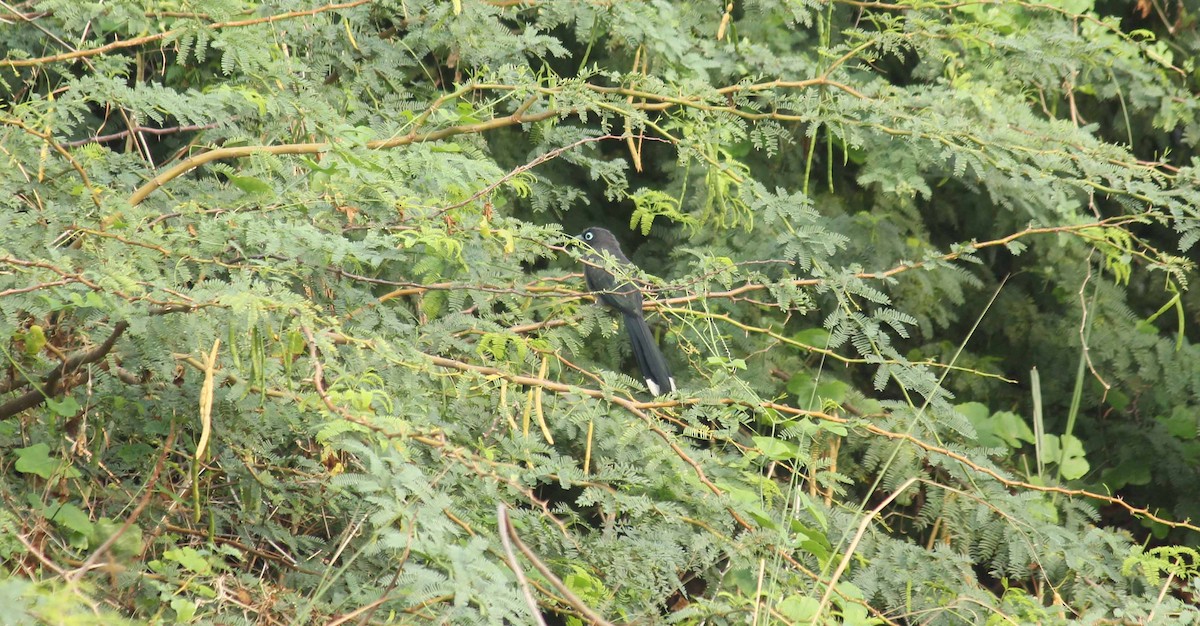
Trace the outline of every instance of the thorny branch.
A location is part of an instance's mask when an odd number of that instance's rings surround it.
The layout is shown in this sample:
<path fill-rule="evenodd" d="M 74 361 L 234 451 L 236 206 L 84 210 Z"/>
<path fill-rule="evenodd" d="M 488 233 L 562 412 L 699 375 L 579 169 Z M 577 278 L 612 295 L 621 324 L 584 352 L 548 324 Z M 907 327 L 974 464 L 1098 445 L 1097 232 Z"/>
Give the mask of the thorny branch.
<path fill-rule="evenodd" d="M 975 471 L 986 475 L 1009 487 L 1068 496 L 1077 496 L 1104 502 L 1123 508 L 1136 517 L 1143 517 L 1164 525 L 1200 532 L 1200 526 L 1187 522 L 1176 522 L 1164 519 L 1150 512 L 1148 508 L 1135 507 L 1118 498 L 1078 489 L 1038 485 L 1006 477 L 999 472 L 975 463 L 965 456 L 947 448 L 928 443 L 910 434 L 890 431 L 864 421 L 840 417 L 819 411 L 809 411 L 769 401 L 752 404 L 740 400 L 726 399 L 717 403 L 775 410 L 784 414 L 814 418 L 864 430 L 890 439 L 905 441 L 932 453 L 949 458 Z M 538 386 L 559 393 L 572 393 L 610 402 L 648 422 L 651 430 L 669 443 L 672 450 L 693 468 L 700 480 L 716 495 L 723 495 L 723 491 L 708 480 L 699 464 L 690 458 L 672 439 L 666 432 L 653 425 L 649 412 L 670 407 L 700 405 L 705 403 L 698 399 L 686 399 L 643 402 L 609 394 L 602 390 L 573 386 L 550 380 L 515 374 L 491 367 L 481 366 L 427 354 L 426 358 L 437 366 L 505 378 L 517 384 Z M 750 525 L 735 512 L 730 511 L 738 522 L 749 530 Z"/>

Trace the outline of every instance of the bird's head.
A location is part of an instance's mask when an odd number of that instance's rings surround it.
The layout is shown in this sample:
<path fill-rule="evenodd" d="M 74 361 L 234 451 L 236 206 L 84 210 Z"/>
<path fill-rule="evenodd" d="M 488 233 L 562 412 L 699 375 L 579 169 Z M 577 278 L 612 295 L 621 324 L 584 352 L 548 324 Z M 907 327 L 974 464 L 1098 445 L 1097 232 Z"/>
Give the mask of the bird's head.
<path fill-rule="evenodd" d="M 616 238 L 611 231 L 601 227 L 589 227 L 575 238 L 597 251 L 620 251 L 620 247 Z"/>

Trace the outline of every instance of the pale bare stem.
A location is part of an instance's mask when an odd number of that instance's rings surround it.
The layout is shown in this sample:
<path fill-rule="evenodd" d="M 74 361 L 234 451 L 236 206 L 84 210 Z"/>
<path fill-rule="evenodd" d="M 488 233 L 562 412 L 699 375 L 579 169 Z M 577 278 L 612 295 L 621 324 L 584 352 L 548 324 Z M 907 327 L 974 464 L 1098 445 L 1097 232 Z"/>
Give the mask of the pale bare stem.
<path fill-rule="evenodd" d="M 1154 514 L 1147 508 L 1130 505 L 1122 499 L 1084 490 L 1038 485 L 1009 478 L 996 471 L 973 462 L 965 456 L 946 448 L 928 443 L 908 433 L 898 433 L 881 428 L 872 423 L 840 417 L 817 411 L 810 411 L 774 402 L 761 402 L 754 404 L 732 399 L 722 399 L 717 404 L 766 408 L 790 415 L 805 416 L 860 429 L 889 439 L 906 441 L 926 451 L 949 458 L 979 473 L 984 474 L 1009 487 L 1073 497 L 1077 496 L 1108 503 L 1124 509 L 1136 517 L 1148 519 L 1167 526 L 1200 532 L 1200 526 L 1186 521 L 1181 522 L 1171 521 Z M 724 491 L 712 483 L 698 463 L 676 444 L 673 438 L 656 425 L 648 411 L 666 408 L 699 405 L 704 403 L 698 399 L 642 402 L 610 394 L 603 390 L 576 386 L 545 379 L 515 374 L 494 368 L 476 365 L 425 353 L 425 357 L 436 366 L 504 378 L 514 383 L 530 386 L 540 386 L 552 392 L 578 394 L 614 403 L 645 421 L 651 430 L 665 442 L 678 457 L 692 467 L 698 479 L 715 495 L 723 495 Z M 731 507 L 726 510 L 744 528 L 751 531 L 754 527 Z"/>
<path fill-rule="evenodd" d="M 128 322 L 122 321 L 116 323 L 112 332 L 106 340 L 92 349 L 78 351 L 42 376 L 40 382 L 33 384 L 34 388 L 15 398 L 0 405 L 0 421 L 7 419 L 25 410 L 39 406 L 57 394 L 64 380 L 67 380 L 82 367 L 101 360 L 113 349 L 118 339 L 122 336 L 129 326 Z M 19 388 L 33 382 L 26 379 L 12 388 Z"/>
<path fill-rule="evenodd" d="M 768 408 L 789 415 L 805 416 L 863 429 L 873 434 L 893 439 L 906 441 L 929 452 L 949 458 L 977 472 L 987 475 L 1009 487 L 1092 499 L 1109 503 L 1123 508 L 1135 516 L 1145 518 L 1175 528 L 1184 528 L 1200 532 L 1200 527 L 1188 522 L 1174 522 L 1155 515 L 1146 508 L 1133 507 L 1121 499 L 1082 490 L 1038 485 L 1005 477 L 996 471 L 979 465 L 960 454 L 946 448 L 927 443 L 910 434 L 892 432 L 871 424 L 814 411 L 807 411 L 771 402 L 750 405 L 744 402 L 728 399 L 718 402 L 722 404 Z M 646 421 L 651 431 L 663 439 L 677 456 L 692 467 L 700 481 L 718 496 L 725 493 L 709 480 L 700 465 L 674 442 L 673 438 L 652 422 L 647 410 L 702 404 L 698 399 L 642 402 L 607 394 L 603 391 L 573 386 L 549 380 L 513 374 L 489 367 L 474 365 L 429 354 L 425 356 L 438 366 L 505 378 L 512 382 L 524 385 L 539 386 L 558 393 L 574 393 L 614 403 Z M 816 580 L 820 578 L 785 551 L 777 551 L 777 555 L 798 571 Z M 725 507 L 728 513 L 743 529 L 752 530 L 753 526 L 731 507 Z M 862 601 L 847 599 L 864 606 L 889 624 L 894 622 L 885 618 Z"/>
<path fill-rule="evenodd" d="M 504 520 L 500 524 L 500 530 L 502 541 L 507 536 L 518 549 L 533 565 L 538 571 L 563 597 L 570 605 L 587 619 L 592 624 L 602 626 L 613 626 L 613 624 L 594 611 L 567 587 L 533 551 L 525 545 L 516 532 L 508 518 L 505 505 L 502 501 L 498 506 L 498 522 Z M 514 572 L 520 572 L 519 565 L 515 565 Z M 540 622 L 540 612 L 535 610 L 534 614 L 539 616 Z M 506 550 L 511 549 L 506 546 Z"/>
<path fill-rule="evenodd" d="M 1132 36 L 1110 22 L 1090 13 L 1077 13 L 1069 10 L 1063 6 L 1050 3 L 1041 3 L 1012 0 L 1005 0 L 1012 5 L 1058 13 L 1073 20 L 1080 20 L 1089 22 L 1111 35 L 1125 41 L 1132 41 Z M 893 3 L 881 1 L 861 0 L 834 0 L 838 3 L 861 8 L 869 8 L 879 10 L 887 10 L 901 12 L 910 11 L 915 7 L 910 3 Z M 963 1 L 927 5 L 929 9 L 948 11 L 968 6 L 994 4 L 994 0 L 967 0 Z M 1168 68 L 1181 76 L 1187 76 L 1188 72 L 1181 68 L 1168 64 Z"/>
<path fill-rule="evenodd" d="M 411 122 L 412 134 L 421 128 L 431 115 L 441 107 L 445 102 L 462 96 L 476 89 L 475 83 L 467 83 L 455 91 L 444 94 L 436 99 L 429 107 Z"/>
<path fill-rule="evenodd" d="M 76 147 L 92 143 L 106 142 L 124 138 L 133 133 L 146 133 L 160 136 L 179 133 L 213 129 L 219 127 L 218 123 L 186 125 L 164 128 L 159 128 L 136 126 L 130 129 L 106 135 L 90 137 L 63 143 L 64 147 Z"/>
<path fill-rule="evenodd" d="M 67 53 L 30 59 L 8 59 L 0 60 L 0 66 L 19 67 L 39 66 L 44 64 L 100 55 L 115 50 L 139 46 L 158 41 L 177 35 L 182 32 L 182 28 L 119 41 L 95 48 L 74 51 Z M 307 10 L 295 11 L 263 17 L 207 25 L 210 29 L 215 30 L 275 22 L 298 17 L 314 15 L 319 13 L 355 7 L 372 2 L 374 0 L 355 0 L 347 3 L 327 5 Z"/>
<path fill-rule="evenodd" d="M 33 556 L 46 567 L 65 579 L 67 576 L 67 572 L 52 561 L 20 533 L 18 532 L 12 534 L 27 550 Z"/>
<path fill-rule="evenodd" d="M 1145 507 L 1134 507 L 1120 498 L 1108 496 L 1084 490 L 1039 485 L 1009 478 L 996 471 L 973 462 L 965 456 L 946 448 L 925 442 L 908 433 L 899 433 L 883 429 L 869 422 L 862 422 L 815 411 L 809 411 L 772 402 L 762 402 L 757 405 L 791 415 L 811 417 L 851 427 L 861 428 L 868 432 L 895 440 L 906 441 L 926 451 L 949 458 L 975 471 L 986 475 L 1008 487 L 1061 495 L 1070 497 L 1077 496 L 1108 503 L 1124 509 L 1135 517 L 1148 519 L 1167 526 L 1200 532 L 1200 526 L 1187 521 L 1179 522 L 1168 520 L 1158 516 Z M 678 401 L 646 404 L 652 406 L 667 404 L 696 404 L 694 400 Z M 747 406 L 745 402 L 730 400 L 723 400 L 719 403 Z"/>
<path fill-rule="evenodd" d="M 505 503 L 501 501 L 497 506 L 497 521 L 499 528 L 499 536 L 510 568 L 514 573 L 530 611 L 531 615 L 539 626 L 547 626 L 531 590 L 527 579 L 513 548 L 510 537 L 511 527 Z"/>
<path fill-rule="evenodd" d="M 66 279 L 36 284 L 20 288 L 16 288 L 0 291 L 0 298 L 13 295 L 25 293 L 42 289 L 65 285 L 73 281 Z"/>
<path fill-rule="evenodd" d="M 536 497 L 530 489 L 512 479 L 486 467 L 495 468 L 500 467 L 511 473 L 512 468 L 498 462 L 483 458 L 461 448 L 450 445 L 441 432 L 427 433 L 398 433 L 390 432 L 368 421 L 351 414 L 348 410 L 333 403 L 323 386 L 324 370 L 312 331 L 305 326 L 301 326 L 301 331 L 307 341 L 314 371 L 312 382 L 326 408 L 346 420 L 362 426 L 385 437 L 392 438 L 404 437 L 439 450 L 446 457 L 466 467 L 479 476 L 492 479 L 507 485 L 519 493 L 529 501 L 540 506 L 545 517 L 559 528 L 565 537 L 570 536 L 564 523 L 551 512 L 548 504 Z"/>
<path fill-rule="evenodd" d="M 878 505 L 863 517 L 855 534 L 846 551 L 831 577 L 820 600 L 815 616 L 820 616 L 824 611 L 834 591 L 837 582 L 845 571 L 855 550 L 876 515 L 919 479 L 914 477 L 908 479 Z"/>
<path fill-rule="evenodd" d="M 1154 623 L 1154 617 L 1157 610 L 1169 589 L 1173 581 L 1175 571 L 1169 571 L 1167 578 L 1159 592 L 1154 606 L 1148 615 L 1145 623 L 1150 624 Z"/>
<path fill-rule="evenodd" d="M 160 524 L 164 530 L 171 532 L 199 538 L 218 544 L 230 546 L 239 550 L 295 571 L 311 575 L 318 575 L 318 572 L 299 567 L 296 560 L 291 556 L 282 552 L 278 553 L 268 552 L 226 537 L 216 536 L 211 535 L 207 529 L 203 531 L 176 525 L 165 521 Z"/>
<path fill-rule="evenodd" d="M 136 190 L 128 200 L 131 205 L 138 205 L 153 192 L 172 180 L 199 166 L 216 160 L 242 158 L 257 154 L 288 155 L 324 153 L 332 147 L 329 143 L 321 142 L 227 147 L 219 148 L 193 156 L 167 169 Z M 479 133 L 500 128 L 540 121 L 563 114 L 561 110 L 551 110 L 520 117 L 505 117 L 467 125 L 459 125 L 419 134 L 413 133 L 389 139 L 367 142 L 366 147 L 371 150 L 390 148 L 417 143 L 436 141 L 457 135 Z"/>
<path fill-rule="evenodd" d="M 1085 292 L 1087 285 L 1094 274 L 1090 260 L 1087 264 L 1087 274 L 1077 293 L 1080 301 L 1081 311 L 1081 320 L 1078 332 L 1081 343 L 1081 347 L 1088 369 L 1096 380 L 1103 386 L 1106 395 L 1111 389 L 1111 385 L 1098 373 L 1090 357 L 1090 351 L 1087 331 L 1089 319 L 1089 314 Z"/>
<path fill-rule="evenodd" d="M 878 362 L 860 358 L 846 357 L 832 350 L 809 345 L 795 340 L 776 332 L 770 328 L 758 327 L 742 323 L 725 314 L 669 307 L 652 307 L 662 313 L 668 313 L 680 316 L 700 317 L 729 324 L 745 332 L 765 335 L 781 344 L 788 345 L 811 353 L 818 354 L 848 364 L 865 364 Z M 1011 384 L 1018 382 L 997 374 L 993 374 L 974 369 L 931 361 L 918 361 L 910 364 L 952 371 L 966 372 L 980 377 L 997 379 Z M 883 363 L 893 363 L 896 361 L 884 360 Z"/>
<path fill-rule="evenodd" d="M 84 187 L 88 189 L 92 202 L 98 209 L 101 205 L 101 198 L 100 193 L 92 184 L 90 178 L 85 170 L 69 151 L 54 139 L 52 133 L 39 131 L 31 127 L 21 120 L 13 118 L 0 118 L 0 123 L 15 127 L 42 140 L 69 163 L 79 176 Z"/>
<path fill-rule="evenodd" d="M 1072 233 L 1076 234 L 1089 229 L 1108 226 L 1120 226 L 1139 221 L 1142 215 L 1116 217 L 1084 224 L 1034 228 L 1030 227 L 1004 237 L 983 242 L 973 242 L 963 245 L 963 250 L 943 254 L 935 259 L 944 262 L 956 260 L 966 254 L 988 248 L 1006 245 L 1014 241 L 1036 235 L 1064 233 Z M 661 305 L 675 305 L 704 299 L 721 298 L 730 298 L 748 293 L 767 290 L 771 286 L 761 283 L 748 283 L 725 291 L 698 292 L 682 296 L 646 302 L 645 308 L 654 308 Z M 857 273 L 854 277 L 866 280 L 878 280 L 891 277 L 927 266 L 928 262 L 920 261 L 898 265 L 884 270 Z M 826 283 L 824 279 L 810 278 L 791 281 L 794 287 L 813 287 Z M 688 283 L 671 284 L 663 287 L 649 288 L 645 291 L 682 290 L 704 277 L 700 277 Z"/>

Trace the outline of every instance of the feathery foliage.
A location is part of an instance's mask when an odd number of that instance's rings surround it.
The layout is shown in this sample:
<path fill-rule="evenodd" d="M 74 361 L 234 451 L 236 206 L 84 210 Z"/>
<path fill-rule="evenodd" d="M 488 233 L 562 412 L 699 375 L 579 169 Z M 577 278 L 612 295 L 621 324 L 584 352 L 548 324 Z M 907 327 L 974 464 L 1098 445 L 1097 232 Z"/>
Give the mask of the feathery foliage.
<path fill-rule="evenodd" d="M 1200 240 L 1195 15 L 1180 4 L 1158 12 L 1092 1 L 987 3 L 807 1 L 675 2 L 412 0 L 154 2 L 41 0 L 0 6 L 0 335 L 8 367 L 0 382 L 1 596 L 14 623 L 356 623 L 535 624 L 728 624 L 1195 623 L 1200 475 L 1200 354 L 1195 337 L 1194 246 Z M 570 235 L 597 223 L 621 236 L 681 390 L 652 402 L 636 379 L 619 320 L 589 302 Z"/>

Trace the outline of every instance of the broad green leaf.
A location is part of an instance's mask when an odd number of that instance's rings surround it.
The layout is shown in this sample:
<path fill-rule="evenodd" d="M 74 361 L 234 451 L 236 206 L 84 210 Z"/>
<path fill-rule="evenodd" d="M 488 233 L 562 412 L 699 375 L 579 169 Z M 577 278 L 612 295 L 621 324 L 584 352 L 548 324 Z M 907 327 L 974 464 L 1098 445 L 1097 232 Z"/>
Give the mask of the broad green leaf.
<path fill-rule="evenodd" d="M 259 178 L 248 176 L 236 176 L 229 176 L 230 182 L 239 189 L 249 194 L 271 194 L 273 190 L 272 186 L 267 182 Z"/>
<path fill-rule="evenodd" d="M 14 468 L 19 472 L 36 475 L 48 480 L 63 461 L 49 456 L 49 446 L 43 442 L 28 447 L 15 449 L 14 453 L 18 457 Z"/>
<path fill-rule="evenodd" d="M 64 396 L 60 399 L 51 398 L 46 400 L 46 405 L 53 413 L 62 417 L 72 417 L 79 413 L 82 407 L 71 395 Z"/>
<path fill-rule="evenodd" d="M 163 552 L 163 558 L 169 560 L 174 561 L 186 569 L 196 573 L 206 575 L 212 573 L 212 568 L 206 558 L 196 550 L 190 547 L 184 547 L 177 549 L 171 549 Z"/>
<path fill-rule="evenodd" d="M 796 444 L 778 439 L 773 437 L 761 436 L 754 436 L 752 439 L 756 446 L 766 457 L 776 461 L 790 460 L 794 460 L 798 458 L 798 448 Z"/>
<path fill-rule="evenodd" d="M 792 595 L 779 602 L 776 608 L 787 619 L 798 622 L 806 622 L 815 618 L 819 607 L 819 600 L 810 596 L 796 595 Z"/>
<path fill-rule="evenodd" d="M 181 597 L 173 597 L 170 601 L 170 607 L 175 613 L 175 619 L 176 623 L 185 623 L 194 621 L 198 607 L 196 603 Z"/>
<path fill-rule="evenodd" d="M 47 518 L 62 527 L 70 530 L 84 537 L 91 537 L 94 531 L 92 523 L 88 514 L 78 507 L 69 503 L 47 505 L 43 512 Z"/>

